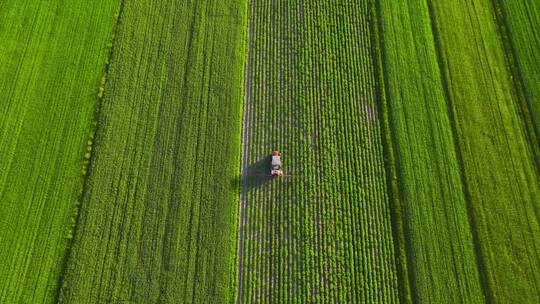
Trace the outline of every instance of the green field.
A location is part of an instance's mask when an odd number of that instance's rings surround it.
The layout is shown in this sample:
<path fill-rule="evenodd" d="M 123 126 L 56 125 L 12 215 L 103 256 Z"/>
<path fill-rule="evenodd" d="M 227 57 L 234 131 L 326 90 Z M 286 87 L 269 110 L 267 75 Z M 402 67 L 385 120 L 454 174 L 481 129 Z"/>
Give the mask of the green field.
<path fill-rule="evenodd" d="M 141 1 L 105 0 L 97 3 L 53 0 L 6 0 L 0 3 L 0 218 L 0 303 L 540 303 L 540 1 L 470 0 L 429 1 L 411 0 L 323 0 Z M 285 177 L 270 176 L 271 152 L 281 150 Z"/>
<path fill-rule="evenodd" d="M 398 301 L 398 289 L 386 178 L 384 167 L 381 127 L 377 103 L 375 68 L 370 21 L 372 6 L 367 2 L 358 5 L 353 1 L 343 1 L 339 6 L 328 0 L 315 3 L 288 1 L 253 1 L 251 8 L 250 43 L 243 139 L 243 184 L 240 241 L 240 268 L 239 301 L 249 303 L 263 302 L 280 303 L 289 300 L 297 302 L 342 303 L 376 302 L 391 303 Z M 273 150 L 282 151 L 288 177 L 273 179 L 268 176 L 269 152 Z"/>
<path fill-rule="evenodd" d="M 540 47 L 540 39 L 537 35 L 537 30 L 540 25 L 540 2 L 534 0 L 516 1 L 509 1 L 505 2 L 500 0 L 494 1 L 495 9 L 500 16 L 499 19 L 502 34 L 507 40 L 506 47 L 506 51 L 514 71 L 513 77 L 519 89 L 523 90 L 523 98 L 526 99 L 526 105 L 524 111 L 525 116 L 531 112 L 536 130 L 536 136 L 540 137 L 540 53 L 538 50 Z"/>
<path fill-rule="evenodd" d="M 81 213 L 59 300 L 66 303 L 131 302 L 185 302 L 200 303 L 210 299 L 220 299 L 224 302 L 232 301 L 235 295 L 237 186 L 234 182 L 239 168 L 245 41 L 244 37 L 247 8 L 241 1 L 228 2 L 199 1 L 188 4 L 149 1 L 125 2 L 119 23 L 107 81 Z"/>
<path fill-rule="evenodd" d="M 462 301 L 466 303 L 482 302 L 484 297 L 481 287 L 470 224 L 468 218 L 467 203 L 461 178 L 459 156 L 454 144 L 453 125 L 446 101 L 428 7 L 424 1 L 397 2 L 390 0 L 380 2 L 378 10 L 380 25 L 380 43 L 388 120 L 388 132 L 395 159 L 394 197 L 399 211 L 395 219 L 398 231 L 404 235 L 399 245 L 402 274 L 403 298 L 410 301 L 434 303 Z"/>
<path fill-rule="evenodd" d="M 76 0 L 67 5 L 61 1 L 39 1 L 7 0 L 0 3 L 0 126 L 0 303 L 44 303 L 53 302 L 57 295 L 60 284 L 59 280 L 82 189 L 85 147 L 92 131 L 92 122 L 98 102 L 98 91 L 108 52 L 108 48 L 118 6 L 113 0 L 99 4 Z"/>
<path fill-rule="evenodd" d="M 540 202 L 540 181 L 531 143 L 537 143 L 536 138 L 530 137 L 524 125 L 527 118 L 521 115 L 519 96 L 507 66 L 509 62 L 497 26 L 492 2 L 485 0 L 472 3 L 442 4 L 433 5 L 434 29 L 437 33 L 440 47 L 440 54 L 448 95 L 456 126 L 457 139 L 460 149 L 464 174 L 472 216 L 480 247 L 480 266 L 486 281 L 486 292 L 492 301 L 530 303 L 539 301 L 538 284 L 540 277 L 540 261 L 537 250 L 540 245 L 540 224 L 536 213 Z M 463 24 L 461 28 L 454 25 Z M 477 18 L 471 19 L 471 14 Z"/>

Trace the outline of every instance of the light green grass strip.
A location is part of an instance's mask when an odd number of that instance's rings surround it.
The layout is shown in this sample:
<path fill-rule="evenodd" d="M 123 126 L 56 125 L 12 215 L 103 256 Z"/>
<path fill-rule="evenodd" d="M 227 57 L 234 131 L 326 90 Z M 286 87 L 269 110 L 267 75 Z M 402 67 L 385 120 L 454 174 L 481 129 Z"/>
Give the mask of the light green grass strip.
<path fill-rule="evenodd" d="M 433 1 L 434 29 L 440 45 L 441 62 L 448 88 L 449 100 L 454 114 L 466 181 L 470 195 L 470 201 L 481 250 L 482 269 L 487 281 L 488 293 L 492 301 L 504 303 L 540 303 L 540 225 L 539 220 L 540 182 L 531 144 L 522 116 L 517 92 L 508 65 L 514 63 L 508 60 L 497 23 L 493 1 L 487 0 Z"/>
<path fill-rule="evenodd" d="M 0 234 L 0 303 L 49 303 L 54 301 L 57 293 L 62 265 L 77 210 L 78 199 L 82 191 L 84 154 L 91 131 L 91 125 L 98 102 L 98 89 L 108 53 L 107 44 L 111 38 L 118 1 L 41 1 L 5 0 L 0 3 Z"/>

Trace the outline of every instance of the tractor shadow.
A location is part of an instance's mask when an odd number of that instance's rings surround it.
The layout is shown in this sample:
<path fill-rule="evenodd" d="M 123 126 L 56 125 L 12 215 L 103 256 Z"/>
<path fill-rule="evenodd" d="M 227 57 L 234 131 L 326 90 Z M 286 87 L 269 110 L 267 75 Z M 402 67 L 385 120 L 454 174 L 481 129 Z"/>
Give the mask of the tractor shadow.
<path fill-rule="evenodd" d="M 274 178 L 270 175 L 271 165 L 271 155 L 268 155 L 261 159 L 260 159 L 254 163 L 248 165 L 243 171 L 241 175 L 235 179 L 234 183 L 234 187 L 241 187 L 241 191 L 247 192 L 253 189 L 260 187 L 268 182 Z"/>

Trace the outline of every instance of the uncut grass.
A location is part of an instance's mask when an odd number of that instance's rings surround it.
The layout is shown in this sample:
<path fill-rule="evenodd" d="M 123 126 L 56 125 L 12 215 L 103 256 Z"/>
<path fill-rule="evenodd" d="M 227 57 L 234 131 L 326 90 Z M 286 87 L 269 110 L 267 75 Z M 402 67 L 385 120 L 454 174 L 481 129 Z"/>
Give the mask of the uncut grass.
<path fill-rule="evenodd" d="M 434 28 L 439 38 L 440 52 L 448 88 L 448 95 L 455 121 L 472 211 L 478 237 L 483 270 L 485 274 L 486 292 L 493 302 L 539 303 L 540 262 L 538 251 L 540 244 L 540 224 L 538 220 L 538 203 L 540 199 L 540 178 L 534 155 L 531 139 L 527 133 L 520 107 L 518 87 L 514 86 L 513 77 L 508 65 L 513 63 L 505 52 L 492 1 L 483 0 L 474 2 L 454 1 L 433 4 Z"/>
<path fill-rule="evenodd" d="M 506 32 L 505 34 L 510 43 L 509 51 L 515 60 L 511 63 L 517 71 L 514 81 L 518 81 L 518 85 L 524 92 L 528 109 L 525 110 L 525 115 L 531 115 L 533 118 L 537 136 L 540 136 L 540 51 L 540 39 L 538 35 L 538 28 L 540 28 L 540 2 L 534 0 L 514 1 L 507 1 L 495 0 L 495 7 L 502 15 L 502 25 Z M 538 140 L 532 142 L 538 144 Z"/>
<path fill-rule="evenodd" d="M 88 3 L 76 0 L 67 5 L 62 1 L 41 1 L 5 0 L 0 4 L 0 91 L 2 95 L 0 104 L 0 303 L 51 303 L 55 301 L 60 282 L 63 262 L 70 240 L 83 183 L 85 149 L 92 130 L 92 123 L 98 102 L 98 89 L 107 58 L 119 1 L 106 1 L 102 3 Z"/>
<path fill-rule="evenodd" d="M 399 241 L 398 257 L 403 302 L 449 303 L 481 303 L 485 301 L 477 263 L 473 236 L 469 222 L 466 195 L 460 175 L 460 161 L 455 148 L 452 127 L 440 74 L 428 7 L 425 1 L 381 1 L 378 5 L 380 50 L 382 55 L 382 70 L 384 78 L 389 139 L 395 157 L 396 175 L 393 181 L 397 211 L 395 220 L 399 222 L 397 233 L 404 236 Z"/>
<path fill-rule="evenodd" d="M 126 1 L 121 18 L 107 82 L 85 198 L 60 300 L 67 303 L 128 302 L 194 303 L 207 302 L 231 302 L 235 296 L 236 242 L 238 191 L 239 154 L 245 46 L 245 32 L 247 7 L 245 1 L 199 1 L 187 3 L 176 1 Z"/>
<path fill-rule="evenodd" d="M 380 129 L 374 95 L 374 74 L 370 44 L 369 9 L 366 3 L 346 2 L 336 6 L 330 2 L 310 3 L 295 1 L 252 1 L 252 11 L 254 15 L 253 44 L 251 59 L 252 95 L 247 160 L 244 172 L 250 172 L 276 148 L 282 151 L 285 172 L 292 178 L 269 179 L 261 184 L 255 177 L 245 176 L 244 193 L 246 202 L 245 249 L 243 302 L 318 302 L 397 301 L 397 282 L 393 257 L 393 245 L 388 206 Z M 267 164 L 259 169 L 262 174 L 269 173 Z"/>

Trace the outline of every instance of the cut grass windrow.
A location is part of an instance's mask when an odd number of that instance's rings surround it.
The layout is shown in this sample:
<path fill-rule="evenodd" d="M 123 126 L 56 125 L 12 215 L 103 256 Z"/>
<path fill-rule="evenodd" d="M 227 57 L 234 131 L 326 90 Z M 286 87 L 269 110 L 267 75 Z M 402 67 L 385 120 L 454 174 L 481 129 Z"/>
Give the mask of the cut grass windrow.
<path fill-rule="evenodd" d="M 236 243 L 240 131 L 242 102 L 247 7 L 245 1 L 147 1 L 125 1 L 112 57 L 94 147 L 85 197 L 78 227 L 62 289 L 60 301 L 68 303 L 165 302 L 210 303 L 231 302 L 235 297 Z"/>

